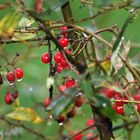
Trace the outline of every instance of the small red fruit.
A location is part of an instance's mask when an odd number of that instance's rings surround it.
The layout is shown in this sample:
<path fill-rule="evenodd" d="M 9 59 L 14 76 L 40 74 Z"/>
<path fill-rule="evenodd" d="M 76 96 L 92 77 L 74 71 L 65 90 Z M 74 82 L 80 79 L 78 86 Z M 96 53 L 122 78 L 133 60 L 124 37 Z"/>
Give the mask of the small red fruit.
<path fill-rule="evenodd" d="M 19 95 L 17 91 L 11 94 L 14 99 L 18 98 Z"/>
<path fill-rule="evenodd" d="M 63 57 L 61 53 L 60 52 L 56 52 L 56 54 L 54 56 L 54 60 L 57 64 L 58 63 L 60 62 L 62 57 Z"/>
<path fill-rule="evenodd" d="M 71 110 L 67 113 L 67 117 L 70 118 L 74 117 L 76 115 L 76 111 L 73 109 Z"/>
<path fill-rule="evenodd" d="M 69 42 L 67 38 L 63 37 L 58 40 L 60 41 L 58 41 L 60 46 L 64 48 L 67 47 L 67 46 Z"/>
<path fill-rule="evenodd" d="M 111 89 L 104 87 L 100 90 L 100 92 L 101 94 L 108 98 L 112 98 L 114 94 L 114 91 Z"/>
<path fill-rule="evenodd" d="M 61 29 L 59 30 L 63 31 L 67 31 L 69 29 L 65 26 L 59 28 Z M 68 32 L 65 32 L 61 34 L 65 35 L 63 36 L 68 36 Z"/>
<path fill-rule="evenodd" d="M 86 124 L 88 127 L 93 125 L 94 123 L 94 119 L 91 118 L 87 120 Z"/>
<path fill-rule="evenodd" d="M 56 68 L 56 70 L 59 74 L 63 69 L 63 67 L 61 65 L 57 65 Z"/>
<path fill-rule="evenodd" d="M 140 101 L 140 94 L 136 94 L 133 96 L 134 100 L 138 101 L 139 99 Z"/>
<path fill-rule="evenodd" d="M 116 102 L 116 105 L 118 106 L 122 106 L 126 103 L 122 101 L 123 102 Z M 125 98 L 121 97 L 117 97 L 116 100 L 125 100 Z"/>
<path fill-rule="evenodd" d="M 0 74 L 0 84 L 3 84 L 3 79 L 1 73 Z"/>
<path fill-rule="evenodd" d="M 113 107 L 116 112 L 116 113 L 121 115 L 124 114 L 124 110 L 123 106 L 119 106 L 115 105 Z"/>
<path fill-rule="evenodd" d="M 8 91 L 5 95 L 4 99 L 6 104 L 10 105 L 11 104 L 13 103 L 14 99 L 10 93 Z"/>
<path fill-rule="evenodd" d="M 58 117 L 57 116 L 56 121 L 59 123 L 63 123 L 65 119 L 66 118 L 62 115 Z"/>
<path fill-rule="evenodd" d="M 82 140 L 82 134 L 79 134 L 75 136 L 72 140 Z M 79 131 L 75 130 L 72 135 L 74 135 L 78 133 L 78 132 Z"/>
<path fill-rule="evenodd" d="M 137 104 L 137 111 L 140 112 L 140 104 Z"/>
<path fill-rule="evenodd" d="M 50 99 L 48 98 L 46 98 L 44 104 L 45 107 L 48 107 L 50 103 Z"/>
<path fill-rule="evenodd" d="M 9 82 L 9 83 L 13 83 L 15 80 L 15 74 L 12 72 L 8 72 L 6 75 L 6 77 Z"/>
<path fill-rule="evenodd" d="M 15 70 L 15 74 L 17 79 L 22 79 L 22 78 L 24 74 L 23 70 L 19 68 L 16 68 Z"/>
<path fill-rule="evenodd" d="M 66 87 L 68 88 L 77 86 L 76 82 L 72 79 L 68 79 L 65 83 Z"/>
<path fill-rule="evenodd" d="M 50 62 L 50 57 L 49 53 L 45 52 L 42 56 L 41 59 L 43 63 L 47 63 L 46 64 Z"/>
<path fill-rule="evenodd" d="M 80 95 L 76 97 L 75 104 L 76 107 L 81 107 L 83 103 L 83 99 Z"/>
<path fill-rule="evenodd" d="M 57 89 L 61 92 L 62 92 L 66 90 L 68 88 L 64 85 L 62 85 Z"/>

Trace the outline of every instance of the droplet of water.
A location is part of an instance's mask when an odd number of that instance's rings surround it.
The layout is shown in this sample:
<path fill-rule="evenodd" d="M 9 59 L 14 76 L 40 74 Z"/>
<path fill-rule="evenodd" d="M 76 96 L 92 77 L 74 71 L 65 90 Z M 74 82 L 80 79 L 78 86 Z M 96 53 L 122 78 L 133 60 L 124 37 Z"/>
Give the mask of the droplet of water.
<path fill-rule="evenodd" d="M 62 122 L 58 124 L 60 125 L 61 126 L 65 123 Z"/>
<path fill-rule="evenodd" d="M 17 81 L 22 81 L 22 77 L 21 79 L 17 79 Z"/>

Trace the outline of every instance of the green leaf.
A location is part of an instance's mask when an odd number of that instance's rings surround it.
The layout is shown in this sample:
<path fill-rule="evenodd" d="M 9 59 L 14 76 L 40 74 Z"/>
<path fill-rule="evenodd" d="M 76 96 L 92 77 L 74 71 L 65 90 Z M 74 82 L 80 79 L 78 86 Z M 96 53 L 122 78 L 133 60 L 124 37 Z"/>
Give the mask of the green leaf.
<path fill-rule="evenodd" d="M 47 110 L 51 110 L 54 117 L 56 118 L 62 114 L 66 112 L 67 112 L 67 111 L 71 105 L 72 105 L 76 95 L 79 91 L 77 88 L 71 88 L 65 91 L 65 95 L 63 95 L 57 99 L 51 102 L 51 103 L 47 108 Z"/>
<path fill-rule="evenodd" d="M 34 123 L 40 123 L 42 120 L 41 119 L 34 110 L 30 108 L 18 107 L 14 109 L 15 110 L 10 113 L 6 115 L 6 117 L 20 121 L 26 121 Z"/>

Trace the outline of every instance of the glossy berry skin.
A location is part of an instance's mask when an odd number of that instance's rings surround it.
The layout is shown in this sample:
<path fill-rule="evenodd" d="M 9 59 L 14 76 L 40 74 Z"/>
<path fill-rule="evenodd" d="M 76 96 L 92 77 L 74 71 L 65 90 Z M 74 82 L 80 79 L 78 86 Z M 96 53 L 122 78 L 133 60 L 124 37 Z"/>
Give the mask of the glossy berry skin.
<path fill-rule="evenodd" d="M 63 57 L 61 53 L 60 52 L 56 52 L 56 54 L 54 56 L 54 61 L 57 63 L 61 62 L 62 57 Z"/>
<path fill-rule="evenodd" d="M 62 92 L 66 90 L 68 88 L 64 85 L 62 85 L 57 89 L 61 92 Z"/>
<path fill-rule="evenodd" d="M 140 94 L 136 94 L 133 96 L 134 100 L 138 101 L 139 99 L 140 101 Z"/>
<path fill-rule="evenodd" d="M 56 66 L 56 70 L 58 73 L 62 73 L 61 72 L 63 69 L 64 68 L 60 65 L 58 65 Z"/>
<path fill-rule="evenodd" d="M 77 86 L 76 82 L 72 79 L 68 79 L 65 83 L 66 87 L 68 88 Z"/>
<path fill-rule="evenodd" d="M 48 107 L 50 103 L 50 99 L 48 98 L 46 98 L 44 104 L 45 107 Z"/>
<path fill-rule="evenodd" d="M 87 120 L 86 124 L 88 127 L 93 125 L 94 123 L 94 119 L 91 118 Z"/>
<path fill-rule="evenodd" d="M 61 38 L 60 38 L 58 42 L 59 42 L 59 44 L 62 48 L 66 48 L 69 42 L 67 38 L 63 37 Z"/>
<path fill-rule="evenodd" d="M 65 26 L 59 28 L 61 29 L 59 30 L 63 31 L 67 31 L 69 29 Z M 63 36 L 68 36 L 68 32 L 65 32 L 61 34 L 65 35 Z"/>
<path fill-rule="evenodd" d="M 23 70 L 19 68 L 16 68 L 15 70 L 15 74 L 17 79 L 22 79 L 22 78 L 24 74 Z"/>
<path fill-rule="evenodd" d="M 124 102 L 116 102 L 116 105 L 118 106 L 122 106 L 126 103 Z M 125 100 L 125 98 L 121 97 L 117 97 L 116 100 Z"/>
<path fill-rule="evenodd" d="M 50 57 L 49 53 L 45 52 L 42 56 L 41 59 L 43 63 L 48 64 L 50 61 Z"/>
<path fill-rule="evenodd" d="M 59 123 L 63 123 L 65 119 L 66 118 L 62 115 L 58 117 L 57 116 L 56 121 Z"/>
<path fill-rule="evenodd" d="M 5 95 L 4 99 L 6 104 L 8 105 L 12 104 L 14 100 L 12 96 L 8 91 Z"/>
<path fill-rule="evenodd" d="M 6 75 L 6 79 L 7 79 L 9 83 L 13 83 L 15 80 L 15 74 L 12 72 L 8 72 Z"/>
<path fill-rule="evenodd" d="M 123 115 L 124 114 L 124 110 L 123 106 L 119 106 L 115 105 L 113 107 L 117 114 Z"/>
<path fill-rule="evenodd" d="M 75 136 L 72 140 L 82 140 L 82 134 L 79 134 Z M 78 132 L 79 131 L 75 130 L 72 135 L 74 135 L 78 133 Z"/>
<path fill-rule="evenodd" d="M 140 104 L 135 105 L 137 106 L 137 111 L 140 112 Z"/>

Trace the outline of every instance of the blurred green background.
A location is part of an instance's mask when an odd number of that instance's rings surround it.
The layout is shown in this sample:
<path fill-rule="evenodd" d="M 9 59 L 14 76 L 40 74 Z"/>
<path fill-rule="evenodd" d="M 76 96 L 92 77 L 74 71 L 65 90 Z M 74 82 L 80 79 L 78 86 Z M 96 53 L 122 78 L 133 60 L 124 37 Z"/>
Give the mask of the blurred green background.
<path fill-rule="evenodd" d="M 4 55 L 8 58 L 10 62 L 15 56 L 17 51 L 21 56 L 17 59 L 16 66 L 22 68 L 24 71 L 24 77 L 21 82 L 17 82 L 16 85 L 20 95 L 20 100 L 21 106 L 26 107 L 31 107 L 45 120 L 46 116 L 48 115 L 42 107 L 35 106 L 37 101 L 43 103 L 45 98 L 49 96 L 48 90 L 46 86 L 46 80 L 48 76 L 48 65 L 42 64 L 41 59 L 40 61 L 41 56 L 44 52 L 48 51 L 48 46 L 39 46 L 35 43 L 28 43 L 31 44 L 36 45 L 36 47 L 31 48 L 21 43 L 14 43 L 10 44 L 5 44 L 0 46 L 0 50 L 2 47 Z M 85 22 L 79 23 L 77 24 L 87 28 L 88 30 L 93 31 L 97 28 L 98 29 L 108 27 L 116 24 L 121 27 L 128 16 L 128 12 L 123 9 L 120 9 L 108 12 L 99 17 L 94 20 L 89 20 Z M 134 22 L 134 23 L 130 24 L 125 34 L 125 39 L 126 41 L 130 40 L 134 44 L 129 55 L 135 57 L 135 55 L 139 63 L 139 55 L 140 45 L 139 47 L 140 39 L 140 16 L 138 16 Z M 28 132 L 24 130 L 17 128 L 11 126 L 10 128 L 4 123 L 0 122 L 0 134 L 5 131 L 6 136 L 4 136 L 4 140 L 33 140 L 38 139 Z M 58 124 L 52 119 L 44 121 L 41 125 L 35 125 L 31 123 L 24 123 L 29 127 L 33 128 L 35 130 L 40 132 L 52 140 L 58 140 L 58 132 L 60 128 Z M 76 129 L 76 130 L 80 130 L 86 127 L 86 120 L 92 117 L 91 113 L 90 108 L 87 104 L 84 104 L 81 109 L 77 110 L 77 114 L 76 117 L 72 118 L 69 123 L 67 123 L 65 127 L 70 127 L 72 131 Z M 75 21 L 76 20 L 90 16 L 89 6 L 81 4 L 79 0 L 70 0 L 70 4 Z M 43 0 L 43 8 L 51 11 L 49 15 L 43 15 L 42 17 L 50 20 L 57 19 L 62 19 L 61 11 L 59 9 L 60 3 L 53 0 L 48 2 L 48 0 Z M 4 100 L 4 95 L 7 90 L 9 86 L 6 79 L 4 83 L 0 88 L 0 115 L 10 111 L 12 107 L 5 105 Z M 13 0 L 6 1 L 7 2 L 13 2 L 14 7 L 9 6 L 3 10 L 0 10 L 0 19 L 1 19 L 8 14 L 16 10 L 17 3 Z M 138 124 L 135 128 L 132 136 L 132 140 L 139 140 L 140 135 L 139 130 L 140 132 L 140 125 Z M 124 139 L 125 132 L 124 128 L 114 133 L 118 140 Z M 34 9 L 34 0 L 24 1 L 29 9 Z M 105 33 L 101 35 L 106 39 L 111 41 L 111 37 L 109 33 Z M 93 7 L 92 10 L 93 14 L 96 13 L 97 9 Z M 3 5 L 5 2 L 4 0 L 0 0 L 0 5 Z M 57 9 L 49 9 L 50 7 L 56 5 Z M 121 122 L 119 119 L 118 122 L 114 122 L 114 125 L 120 124 Z M 91 24 L 91 22 L 96 22 L 96 27 Z M 0 57 L 0 63 L 5 63 Z M 24 16 L 21 13 L 19 20 Z M 64 133 L 69 133 L 65 128 Z"/>

